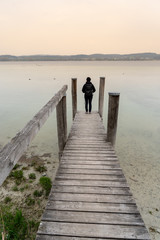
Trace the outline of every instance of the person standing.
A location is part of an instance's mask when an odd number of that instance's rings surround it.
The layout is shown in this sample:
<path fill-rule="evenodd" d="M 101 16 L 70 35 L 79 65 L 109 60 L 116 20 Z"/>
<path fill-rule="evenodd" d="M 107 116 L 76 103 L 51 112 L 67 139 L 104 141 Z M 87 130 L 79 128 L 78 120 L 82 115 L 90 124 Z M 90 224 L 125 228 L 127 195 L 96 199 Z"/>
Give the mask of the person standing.
<path fill-rule="evenodd" d="M 86 82 L 83 86 L 82 91 L 84 93 L 85 103 L 85 108 L 87 114 L 89 109 L 89 113 L 91 113 L 92 107 L 92 102 L 93 94 L 96 90 L 94 86 L 91 82 L 91 78 L 89 77 L 87 77 Z M 88 110 L 88 106 L 89 104 L 89 108 Z"/>

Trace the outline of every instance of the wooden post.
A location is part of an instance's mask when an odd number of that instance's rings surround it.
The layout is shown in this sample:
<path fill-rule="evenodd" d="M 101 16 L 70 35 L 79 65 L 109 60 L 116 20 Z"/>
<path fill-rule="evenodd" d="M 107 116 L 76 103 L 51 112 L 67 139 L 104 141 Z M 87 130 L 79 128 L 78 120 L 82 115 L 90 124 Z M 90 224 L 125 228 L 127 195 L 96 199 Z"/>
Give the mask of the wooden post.
<path fill-rule="evenodd" d="M 67 117 L 66 100 L 66 96 L 63 96 L 61 100 L 58 104 L 56 108 L 57 118 L 57 128 L 58 138 L 59 154 L 59 159 L 61 158 L 63 150 L 65 146 L 67 139 Z"/>
<path fill-rule="evenodd" d="M 104 96 L 105 81 L 105 77 L 100 77 L 99 93 L 99 107 L 98 111 L 100 115 L 101 119 L 103 115 L 103 110 Z"/>
<path fill-rule="evenodd" d="M 113 146 L 115 146 L 116 136 L 117 126 L 118 114 L 119 102 L 119 98 L 120 94 L 118 93 L 109 93 L 109 97 L 108 114 L 108 118 L 107 135 L 107 141 L 112 143 Z"/>
<path fill-rule="evenodd" d="M 72 106 L 73 118 L 73 120 L 77 111 L 77 79 L 76 78 L 72 78 Z"/>

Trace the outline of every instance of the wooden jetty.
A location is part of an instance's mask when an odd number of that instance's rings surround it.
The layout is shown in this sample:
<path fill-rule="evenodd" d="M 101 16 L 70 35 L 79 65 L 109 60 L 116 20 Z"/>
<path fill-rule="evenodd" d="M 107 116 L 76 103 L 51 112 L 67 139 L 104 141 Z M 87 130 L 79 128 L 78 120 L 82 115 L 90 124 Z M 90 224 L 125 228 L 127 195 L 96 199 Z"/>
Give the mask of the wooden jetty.
<path fill-rule="evenodd" d="M 102 121 L 98 113 L 86 114 L 82 112 L 78 112 L 75 117 L 72 128 L 61 158 L 59 167 L 49 198 L 47 206 L 42 218 L 36 240 L 46 240 L 50 239 L 59 240 L 80 240 L 113 239 L 150 239 L 133 197 L 130 191 L 114 150 L 111 144 L 106 141 L 106 135 Z"/>
<path fill-rule="evenodd" d="M 0 185 L 2 184 L 40 129 L 55 108 L 57 115 L 57 127 L 60 162 L 56 177 L 53 184 L 46 208 L 43 215 L 37 234 L 36 240 L 95 240 L 112 239 L 116 240 L 121 239 L 133 239 L 146 240 L 150 238 L 125 178 L 114 150 L 115 139 L 117 126 L 118 112 L 119 94 L 109 93 L 109 101 L 108 120 L 107 135 L 102 122 L 105 78 L 100 78 L 99 99 L 99 105 L 98 112 L 94 112 L 90 114 L 86 114 L 83 112 L 77 112 L 77 79 L 72 79 L 73 124 L 67 140 L 67 120 L 66 97 L 67 86 L 65 85 L 33 118 L 0 152 Z"/>

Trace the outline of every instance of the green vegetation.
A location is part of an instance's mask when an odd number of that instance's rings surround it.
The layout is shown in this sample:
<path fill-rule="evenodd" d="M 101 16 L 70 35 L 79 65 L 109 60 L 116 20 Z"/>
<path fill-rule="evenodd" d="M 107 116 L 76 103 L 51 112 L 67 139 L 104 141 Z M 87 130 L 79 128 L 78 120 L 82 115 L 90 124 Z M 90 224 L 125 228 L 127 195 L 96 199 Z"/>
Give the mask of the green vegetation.
<path fill-rule="evenodd" d="M 18 170 L 14 171 L 11 173 L 14 178 L 17 179 L 23 179 L 23 171 L 21 170 Z"/>
<path fill-rule="evenodd" d="M 19 191 L 18 187 L 16 185 L 11 189 L 14 191 Z"/>
<path fill-rule="evenodd" d="M 27 183 L 25 186 L 20 188 L 20 191 L 23 192 L 23 191 L 28 189 L 29 187 L 29 185 Z"/>
<path fill-rule="evenodd" d="M 41 197 L 43 194 L 43 190 L 41 191 L 35 190 L 33 194 L 35 197 Z"/>
<path fill-rule="evenodd" d="M 7 198 L 6 196 L 4 200 L 5 204 L 6 204 L 10 202 L 11 202 L 12 199 L 11 198 L 7 196 Z"/>
<path fill-rule="evenodd" d="M 29 179 L 36 179 L 36 177 L 35 173 L 30 173 L 29 175 Z"/>
<path fill-rule="evenodd" d="M 21 166 L 22 165 L 16 164 L 13 169 L 14 170 L 15 170 Z"/>
<path fill-rule="evenodd" d="M 35 205 L 35 200 L 30 197 L 27 197 L 25 201 L 25 203 L 29 206 Z"/>
<path fill-rule="evenodd" d="M 46 196 L 48 196 L 50 192 L 52 186 L 52 182 L 50 178 L 46 177 L 41 177 L 40 180 L 39 179 L 41 185 L 46 192 Z"/>
<path fill-rule="evenodd" d="M 6 208 L 7 207 L 0 206 L 0 233 L 2 233 L 3 232 L 5 240 L 34 240 L 35 238 L 35 234 L 33 234 L 33 232 L 37 232 L 39 224 L 39 222 L 35 222 L 34 220 L 28 221 L 23 215 L 21 210 L 17 209 L 13 212 L 10 209 L 10 207 Z M 0 234 L 0 239 L 2 239 L 1 236 Z"/>
<path fill-rule="evenodd" d="M 41 173 L 42 173 L 47 171 L 47 168 L 45 166 L 41 165 L 36 167 L 35 166 L 35 170 Z"/>

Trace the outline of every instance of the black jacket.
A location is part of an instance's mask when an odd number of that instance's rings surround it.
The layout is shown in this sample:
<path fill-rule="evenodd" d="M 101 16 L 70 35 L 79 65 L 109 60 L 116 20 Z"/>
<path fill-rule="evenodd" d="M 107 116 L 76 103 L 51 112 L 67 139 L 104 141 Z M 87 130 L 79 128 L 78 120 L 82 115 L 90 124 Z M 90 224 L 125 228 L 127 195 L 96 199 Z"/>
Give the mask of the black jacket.
<path fill-rule="evenodd" d="M 93 94 L 96 90 L 94 86 L 91 82 L 87 82 L 83 85 L 82 92 L 85 93 L 85 96 L 92 96 Z"/>

